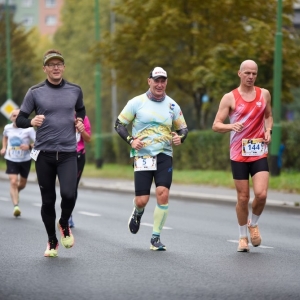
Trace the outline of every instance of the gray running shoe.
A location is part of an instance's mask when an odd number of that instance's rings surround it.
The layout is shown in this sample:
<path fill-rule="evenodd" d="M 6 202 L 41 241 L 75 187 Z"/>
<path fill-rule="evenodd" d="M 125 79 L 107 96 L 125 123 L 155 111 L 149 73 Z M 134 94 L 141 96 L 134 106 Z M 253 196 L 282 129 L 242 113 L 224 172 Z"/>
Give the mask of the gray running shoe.
<path fill-rule="evenodd" d="M 164 251 L 166 250 L 166 246 L 165 245 L 161 243 L 160 238 L 159 236 L 152 236 L 151 241 L 150 249 L 156 251 Z"/>
<path fill-rule="evenodd" d="M 139 230 L 140 226 L 140 222 L 144 211 L 140 213 L 139 213 L 134 206 L 133 211 L 129 219 L 128 226 L 129 229 L 132 234 L 136 234 Z"/>

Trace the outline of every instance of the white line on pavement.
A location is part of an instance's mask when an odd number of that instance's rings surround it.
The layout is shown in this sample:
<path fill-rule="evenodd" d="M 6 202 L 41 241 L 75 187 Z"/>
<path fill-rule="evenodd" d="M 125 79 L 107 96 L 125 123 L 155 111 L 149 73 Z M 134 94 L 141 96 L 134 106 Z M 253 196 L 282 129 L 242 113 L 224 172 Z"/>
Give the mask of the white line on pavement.
<path fill-rule="evenodd" d="M 257 246 L 260 248 L 269 249 L 274 249 L 274 247 L 272 247 L 260 245 L 261 246 Z M 239 243 L 239 241 L 237 240 L 226 240 L 229 242 L 235 243 Z M 254 246 L 250 243 L 249 242 L 249 246 L 253 246 L 252 247 Z"/>
<path fill-rule="evenodd" d="M 141 223 L 141 225 L 152 227 L 153 227 L 153 224 L 147 223 Z M 164 225 L 163 229 L 168 229 L 166 230 L 170 229 L 174 229 L 170 227 L 165 227 Z"/>
<path fill-rule="evenodd" d="M 100 214 L 87 212 L 81 211 L 76 212 L 79 214 L 90 216 L 97 217 L 98 216 L 102 216 Z"/>

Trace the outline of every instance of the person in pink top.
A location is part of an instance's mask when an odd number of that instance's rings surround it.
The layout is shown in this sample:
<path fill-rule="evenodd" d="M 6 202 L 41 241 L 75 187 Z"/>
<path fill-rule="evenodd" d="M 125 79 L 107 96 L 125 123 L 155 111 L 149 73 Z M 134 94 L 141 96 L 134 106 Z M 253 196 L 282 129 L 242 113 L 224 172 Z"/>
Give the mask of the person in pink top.
<path fill-rule="evenodd" d="M 223 133 L 230 132 L 230 156 L 232 172 L 237 194 L 236 212 L 239 228 L 239 244 L 237 250 L 239 252 L 249 252 L 248 239 L 248 229 L 252 245 L 256 247 L 261 244 L 261 235 L 258 226 L 258 221 L 263 211 L 266 202 L 269 178 L 269 171 L 267 158 L 268 150 L 268 145 L 271 141 L 273 121 L 271 105 L 271 97 L 269 91 L 255 86 L 255 82 L 258 72 L 258 65 L 252 60 L 245 60 L 241 65 L 237 75 L 240 77 L 240 84 L 238 88 L 224 95 L 220 102 L 218 111 L 215 117 L 212 128 L 216 132 Z M 250 197 L 249 175 L 251 175 L 253 184 L 254 198 L 252 204 L 252 214 L 250 218 L 248 206 Z M 228 116 L 230 123 L 224 123 Z"/>
<path fill-rule="evenodd" d="M 77 126 L 76 134 L 77 144 L 77 180 L 75 196 L 75 201 L 77 200 L 78 192 L 78 187 L 84 168 L 86 160 L 85 155 L 85 143 L 89 143 L 91 140 L 91 127 L 90 122 L 87 116 L 86 115 L 82 123 Z M 73 217 L 72 214 L 69 220 L 69 227 L 71 228 L 75 227 L 74 220 L 73 222 Z"/>

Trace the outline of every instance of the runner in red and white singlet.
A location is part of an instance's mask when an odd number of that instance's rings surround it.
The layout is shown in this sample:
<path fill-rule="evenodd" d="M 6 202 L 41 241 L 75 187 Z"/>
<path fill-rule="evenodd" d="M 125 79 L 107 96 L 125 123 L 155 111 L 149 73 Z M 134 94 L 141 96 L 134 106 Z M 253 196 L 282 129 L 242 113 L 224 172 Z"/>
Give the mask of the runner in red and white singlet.
<path fill-rule="evenodd" d="M 237 193 L 237 199 L 236 210 L 239 227 L 239 239 L 238 252 L 249 252 L 248 239 L 248 229 L 250 236 L 251 242 L 254 247 L 261 245 L 261 235 L 257 224 L 266 202 L 269 178 L 269 171 L 267 159 L 268 145 L 271 141 L 273 121 L 271 106 L 271 97 L 269 91 L 255 86 L 254 84 L 257 76 L 258 68 L 256 63 L 252 60 L 247 60 L 242 63 L 238 72 L 240 79 L 240 84 L 238 88 L 224 95 L 220 103 L 212 128 L 214 131 L 222 133 L 230 132 L 230 157 L 233 177 Z M 249 174 L 252 178 L 254 197 L 252 204 L 252 214 L 250 219 L 248 206 L 250 197 Z M 229 117 L 230 123 L 225 125 L 224 121 Z"/>

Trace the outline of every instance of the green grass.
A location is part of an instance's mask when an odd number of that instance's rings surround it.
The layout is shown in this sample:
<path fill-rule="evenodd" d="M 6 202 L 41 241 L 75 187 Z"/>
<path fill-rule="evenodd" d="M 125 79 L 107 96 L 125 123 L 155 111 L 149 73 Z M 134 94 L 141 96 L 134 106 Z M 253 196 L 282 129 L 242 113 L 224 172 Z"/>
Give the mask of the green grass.
<path fill-rule="evenodd" d="M 184 184 L 201 185 L 220 186 L 234 188 L 234 185 L 231 172 L 222 171 L 192 170 L 174 170 L 173 177 L 173 183 Z M 133 180 L 133 169 L 131 165 L 104 164 L 102 168 L 98 168 L 98 170 L 94 164 L 86 164 L 83 175 L 85 177 L 92 177 L 113 178 Z M 293 193 L 300 193 L 300 172 L 281 172 L 280 176 L 273 177 L 270 175 L 269 188 L 275 190 Z M 0 162 L 0 169 L 4 171 L 6 167 L 3 158 Z M 32 164 L 32 171 L 34 171 L 34 164 Z"/>

